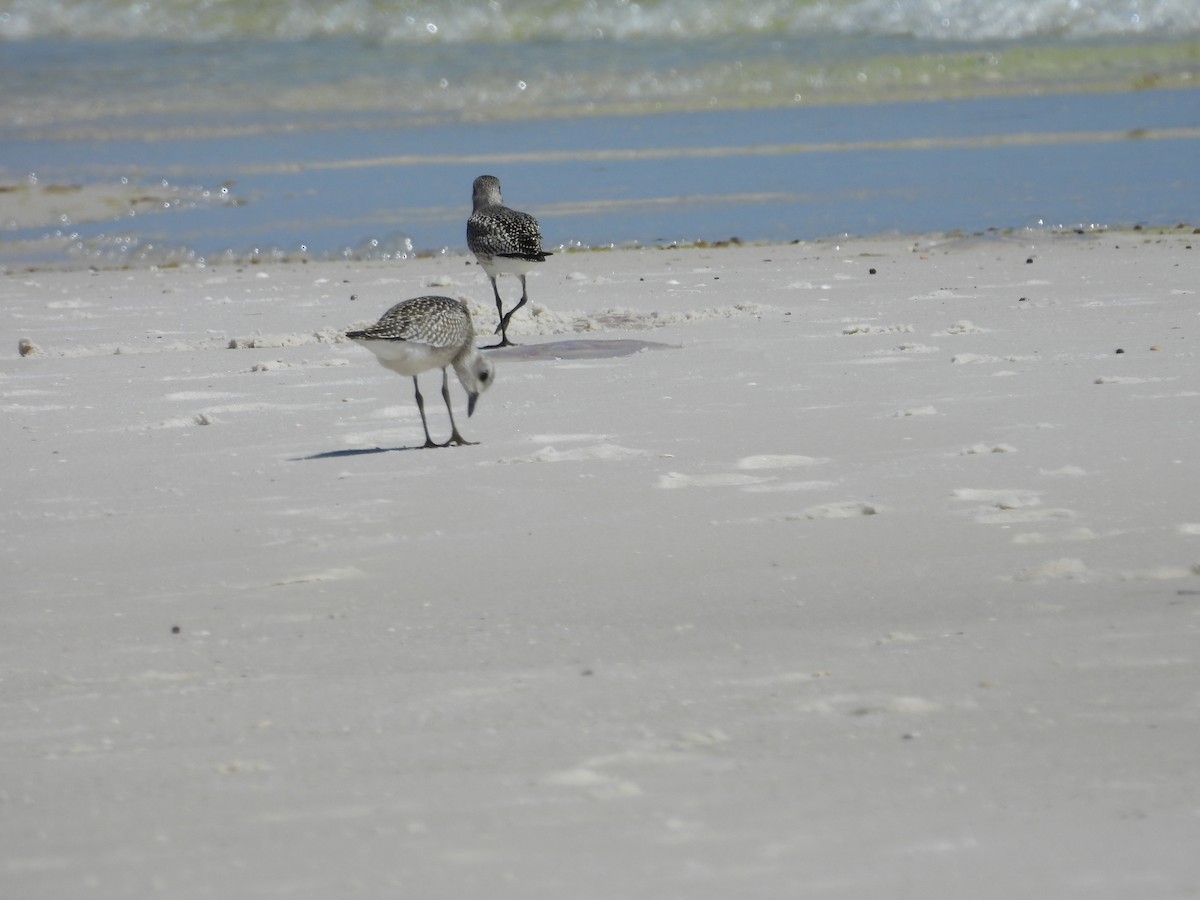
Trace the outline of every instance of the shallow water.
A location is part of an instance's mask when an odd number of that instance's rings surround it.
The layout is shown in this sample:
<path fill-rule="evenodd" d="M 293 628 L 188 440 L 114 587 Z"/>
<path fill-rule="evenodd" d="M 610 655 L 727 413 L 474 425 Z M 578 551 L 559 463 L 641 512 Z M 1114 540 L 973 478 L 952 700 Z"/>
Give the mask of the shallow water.
<path fill-rule="evenodd" d="M 386 257 L 463 249 L 471 179 L 485 170 L 502 176 L 508 201 L 539 216 L 547 243 L 553 247 L 724 240 L 796 240 L 834 235 L 1034 227 L 1084 227 L 1194 221 L 1200 208 L 1200 185 L 1194 164 L 1200 145 L 1200 124 L 1200 91 L 1010 97 L 916 103 L 683 112 L 664 115 L 413 125 L 378 122 L 346 134 L 312 133 L 303 140 L 263 135 L 90 143 L 86 163 L 65 159 L 80 142 L 9 144 L 7 158 L 50 183 L 129 180 L 129 193 L 147 201 L 145 210 L 101 217 L 9 229 L 0 247 L 4 262 L 63 259 L 92 264 L 239 259 L 283 255 Z M 211 187 L 170 193 L 176 184 Z"/>
<path fill-rule="evenodd" d="M 304 255 L 383 258 L 462 249 L 471 180 L 485 170 L 502 177 L 507 201 L 540 217 L 547 244 L 558 247 L 723 240 L 789 240 L 848 234 L 1195 221 L 1200 199 L 1194 169 L 1200 131 L 1200 8 L 1171 0 L 1144 9 L 1116 0 L 1071 7 L 1035 0 L 999 6 L 982 0 L 747 4 L 674 0 L 644 4 L 527 0 L 483 6 L 451 0 L 417 8 L 388 2 L 214 4 L 169 0 L 139 17 L 117 0 L 15 4 L 0 21 L 0 263 L 139 264 Z"/>

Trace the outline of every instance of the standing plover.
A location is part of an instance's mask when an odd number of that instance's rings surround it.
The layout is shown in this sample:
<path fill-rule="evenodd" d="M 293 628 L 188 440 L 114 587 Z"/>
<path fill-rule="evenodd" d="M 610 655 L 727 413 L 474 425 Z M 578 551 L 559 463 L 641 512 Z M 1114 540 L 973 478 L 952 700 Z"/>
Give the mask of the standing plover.
<path fill-rule="evenodd" d="M 468 394 L 468 417 L 472 414 L 479 395 L 491 385 L 494 375 L 492 363 L 480 354 L 474 343 L 475 332 L 469 312 L 460 300 L 439 296 L 422 296 L 397 303 L 385 312 L 376 324 L 362 330 L 347 332 L 346 336 L 373 352 L 382 366 L 403 375 L 412 376 L 417 404 L 426 438 L 425 448 L 470 444 L 457 432 L 449 397 L 447 366 L 453 366 L 460 382 Z M 440 368 L 443 372 L 442 394 L 450 417 L 451 436 L 445 444 L 435 444 L 430 437 L 417 375 L 421 372 Z"/>
<path fill-rule="evenodd" d="M 502 335 L 497 348 L 510 345 L 506 332 L 511 316 L 527 302 L 526 273 L 551 254 L 543 251 L 539 224 L 532 215 L 503 206 L 499 180 L 495 176 L 483 175 L 475 179 L 473 185 L 473 211 L 467 223 L 467 244 L 491 280 L 500 321 L 496 331 Z M 508 313 L 504 313 L 496 277 L 504 273 L 518 275 L 523 291 L 520 300 Z"/>

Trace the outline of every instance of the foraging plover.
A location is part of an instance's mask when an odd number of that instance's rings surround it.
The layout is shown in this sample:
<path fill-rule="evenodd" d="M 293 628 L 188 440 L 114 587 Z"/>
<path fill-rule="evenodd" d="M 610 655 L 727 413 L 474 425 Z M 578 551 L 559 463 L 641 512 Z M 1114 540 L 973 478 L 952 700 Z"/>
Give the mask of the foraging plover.
<path fill-rule="evenodd" d="M 468 417 L 473 413 L 478 396 L 490 386 L 494 378 L 493 364 L 480 354 L 474 343 L 475 332 L 469 311 L 461 301 L 443 296 L 422 296 L 397 303 L 385 312 L 377 323 L 365 329 L 347 332 L 346 336 L 373 352 L 382 366 L 403 375 L 412 376 L 417 404 L 426 438 L 425 448 L 470 444 L 459 433 L 454 420 L 449 396 L 447 366 L 453 366 L 460 382 L 468 394 Z M 422 372 L 439 368 L 443 371 L 442 394 L 449 414 L 452 433 L 445 444 L 436 444 L 430 437 L 417 375 Z"/>
<path fill-rule="evenodd" d="M 467 223 L 467 244 L 490 279 L 500 319 L 496 332 L 501 334 L 501 341 L 493 347 L 510 346 L 506 331 L 513 314 L 527 302 L 526 273 L 551 254 L 543 250 L 539 224 L 532 215 L 503 206 L 500 182 L 495 176 L 483 175 L 475 179 L 473 185 L 473 211 Z M 508 313 L 504 313 L 496 277 L 504 273 L 518 275 L 523 291 L 520 300 Z"/>

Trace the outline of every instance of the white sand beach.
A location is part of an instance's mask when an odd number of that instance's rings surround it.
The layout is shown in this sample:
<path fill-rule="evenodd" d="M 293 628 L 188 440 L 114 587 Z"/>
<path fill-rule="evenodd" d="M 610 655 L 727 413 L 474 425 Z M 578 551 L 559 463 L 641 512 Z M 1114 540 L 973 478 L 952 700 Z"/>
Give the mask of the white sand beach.
<path fill-rule="evenodd" d="M 479 445 L 425 451 L 411 386 L 341 335 L 407 297 L 437 293 L 469 300 L 485 344 L 496 319 L 488 282 L 469 257 L 93 271 L 13 270 L 0 278 L 0 400 L 4 457 L 0 535 L 2 755 L 0 893 L 9 898 L 378 898 L 568 900 L 627 898 L 1179 898 L 1200 896 L 1200 364 L 1200 236 L 1184 230 L 902 238 L 557 254 L 528 279 L 531 306 L 512 319 L 513 348 L 495 354 L 496 382 L 467 420 L 461 388 L 451 384 L 460 430 Z M 434 438 L 449 434 L 436 372 L 421 377 Z"/>

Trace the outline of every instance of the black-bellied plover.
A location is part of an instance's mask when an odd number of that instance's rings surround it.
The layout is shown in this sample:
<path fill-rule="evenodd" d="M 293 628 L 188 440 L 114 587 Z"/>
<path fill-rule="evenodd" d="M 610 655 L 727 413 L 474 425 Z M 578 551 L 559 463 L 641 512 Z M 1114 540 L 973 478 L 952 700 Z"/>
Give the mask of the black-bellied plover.
<path fill-rule="evenodd" d="M 526 273 L 551 254 L 543 251 L 539 224 L 532 215 L 503 206 L 500 182 L 495 176 L 483 175 L 475 179 L 473 185 L 473 211 L 467 223 L 467 243 L 491 281 L 500 321 L 496 330 L 501 336 L 500 343 L 492 346 L 501 347 L 510 345 L 506 331 L 513 314 L 527 302 Z M 504 273 L 517 275 L 521 280 L 522 294 L 518 303 L 505 315 L 497 285 L 497 276 Z"/>
<path fill-rule="evenodd" d="M 472 444 L 462 437 L 455 424 L 449 396 L 447 366 L 453 366 L 460 382 L 468 394 L 468 417 L 472 414 L 479 395 L 490 386 L 494 378 L 493 364 L 480 354 L 474 344 L 475 332 L 469 311 L 461 301 L 443 296 L 422 296 L 397 303 L 385 312 L 376 324 L 362 330 L 347 332 L 346 336 L 373 352 L 382 366 L 403 375 L 413 376 L 416 401 L 426 437 L 425 448 Z M 442 394 L 449 414 L 452 431 L 450 439 L 444 444 L 436 444 L 430 437 L 417 375 L 422 372 L 439 368 L 443 371 Z"/>

